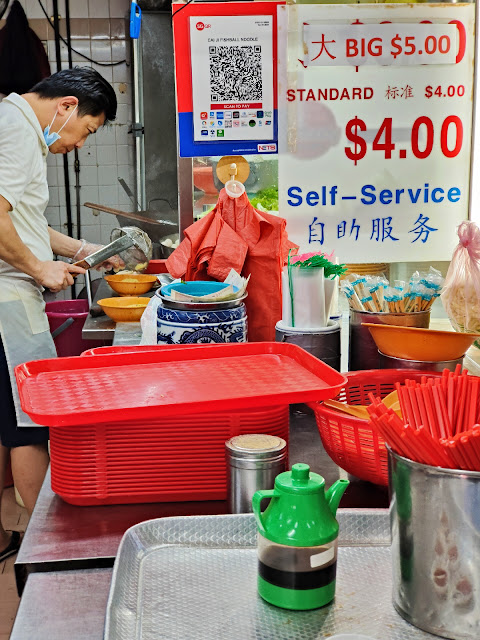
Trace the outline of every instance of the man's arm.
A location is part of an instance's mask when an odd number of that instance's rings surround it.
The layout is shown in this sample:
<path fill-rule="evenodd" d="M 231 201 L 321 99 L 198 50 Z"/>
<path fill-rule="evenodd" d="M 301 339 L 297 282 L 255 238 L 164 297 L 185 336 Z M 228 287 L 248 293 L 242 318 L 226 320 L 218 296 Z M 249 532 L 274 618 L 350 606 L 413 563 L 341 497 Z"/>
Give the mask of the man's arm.
<path fill-rule="evenodd" d="M 70 237 L 49 227 L 50 242 L 53 253 L 57 255 L 69 258 L 73 258 L 82 246 L 82 241 Z"/>
<path fill-rule="evenodd" d="M 85 273 L 85 269 L 59 261 L 40 261 L 22 241 L 15 228 L 10 216 L 11 204 L 0 194 L 0 258 L 20 271 L 34 278 L 39 284 L 56 292 L 66 288 L 74 283 L 71 273 Z M 72 239 L 72 242 L 80 243 Z"/>

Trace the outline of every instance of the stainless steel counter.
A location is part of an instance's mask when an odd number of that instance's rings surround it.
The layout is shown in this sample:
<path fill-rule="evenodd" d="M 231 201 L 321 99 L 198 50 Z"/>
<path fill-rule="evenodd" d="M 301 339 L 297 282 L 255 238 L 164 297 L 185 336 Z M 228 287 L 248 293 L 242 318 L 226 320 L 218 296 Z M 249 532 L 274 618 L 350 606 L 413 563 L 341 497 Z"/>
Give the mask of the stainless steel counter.
<path fill-rule="evenodd" d="M 93 300 L 91 311 L 87 317 L 82 332 L 82 338 L 85 340 L 97 340 L 113 341 L 113 344 L 138 344 L 140 340 L 141 334 L 140 322 L 128 323 L 116 323 L 104 314 L 98 315 L 101 311 L 97 303 L 103 298 L 113 297 L 117 297 L 105 280 L 101 279 L 97 290 Z M 127 336 L 131 340 L 133 334 L 136 341 L 125 342 Z M 144 297 L 151 297 L 154 292 L 148 292 Z"/>
<path fill-rule="evenodd" d="M 33 574 L 28 581 L 16 617 L 10 640 L 69 640 L 102 640 L 106 608 L 112 573 L 112 568 L 77 571 L 65 571 Z"/>

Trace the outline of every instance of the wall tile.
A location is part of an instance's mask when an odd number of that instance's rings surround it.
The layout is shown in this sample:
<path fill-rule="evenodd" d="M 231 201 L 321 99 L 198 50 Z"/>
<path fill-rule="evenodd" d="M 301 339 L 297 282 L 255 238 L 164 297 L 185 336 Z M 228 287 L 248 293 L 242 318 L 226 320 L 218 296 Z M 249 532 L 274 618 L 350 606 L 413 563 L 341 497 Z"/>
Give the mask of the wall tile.
<path fill-rule="evenodd" d="M 117 125 L 115 131 L 116 140 L 116 144 L 119 145 L 129 144 L 133 138 L 132 134 L 128 134 L 129 128 L 127 125 Z"/>
<path fill-rule="evenodd" d="M 27 1 L 22 3 L 26 14 L 28 19 L 38 19 L 42 18 L 45 19 L 45 16 L 37 0 L 25 0 Z M 51 16 L 53 15 L 53 5 L 52 0 L 42 0 L 42 3 L 45 8 L 48 15 Z M 62 11 L 59 12 L 62 13 Z"/>
<path fill-rule="evenodd" d="M 109 11 L 108 0 L 88 0 L 88 4 L 89 16 L 91 18 L 109 18 Z"/>
<path fill-rule="evenodd" d="M 134 160 L 134 149 L 132 145 L 117 145 L 116 152 L 117 150 L 117 160 L 119 165 L 132 165 Z"/>
<path fill-rule="evenodd" d="M 42 19 L 29 19 L 29 25 L 32 30 L 36 33 L 40 40 L 45 41 L 53 34 L 53 31 L 49 31 L 50 28 L 46 19 L 42 14 Z"/>
<path fill-rule="evenodd" d="M 81 186 L 98 186 L 98 180 L 97 167 L 91 166 L 84 166 L 81 171 Z"/>
<path fill-rule="evenodd" d="M 88 2 L 87 0 L 70 0 L 70 18 L 89 18 Z"/>
<path fill-rule="evenodd" d="M 90 19 L 89 23 L 90 25 L 90 35 L 93 40 L 110 40 L 110 20 L 107 18 L 96 18 L 94 19 Z"/>
<path fill-rule="evenodd" d="M 97 147 L 93 144 L 88 145 L 84 145 L 79 151 L 79 157 L 80 167 L 85 166 L 96 166 L 97 162 Z M 92 139 L 91 136 L 87 139 L 89 140 Z"/>
<path fill-rule="evenodd" d="M 112 54 L 110 42 L 109 40 L 92 40 L 91 45 L 92 59 L 98 62 L 110 62 L 112 58 Z"/>
<path fill-rule="evenodd" d="M 98 204 L 100 203 L 99 198 L 99 189 L 96 185 L 94 186 L 81 186 L 80 193 L 80 201 L 82 205 L 86 202 L 90 202 Z"/>
<path fill-rule="evenodd" d="M 110 31 L 112 39 L 125 39 L 127 35 L 127 22 L 124 18 L 120 19 L 111 17 L 110 24 Z"/>
<path fill-rule="evenodd" d="M 111 124 L 107 124 L 106 126 L 99 128 L 95 135 L 94 139 L 97 147 L 97 158 L 100 157 L 98 150 L 99 147 L 105 144 L 108 145 L 112 145 L 116 143 L 116 125 Z"/>
<path fill-rule="evenodd" d="M 100 233 L 100 225 L 82 225 L 81 229 L 81 233 L 82 237 L 88 242 L 98 244 L 100 239 L 99 237 Z"/>
<path fill-rule="evenodd" d="M 112 58 L 111 58 L 113 62 L 117 62 L 126 60 L 126 52 L 127 48 L 124 40 L 112 40 L 111 42 Z"/>
<path fill-rule="evenodd" d="M 128 124 L 131 120 L 130 105 L 124 104 L 119 104 L 117 109 L 117 113 L 116 122 L 119 125 L 123 125 Z"/>
<path fill-rule="evenodd" d="M 57 206 L 49 206 L 45 209 L 45 216 L 49 224 L 52 228 L 56 227 L 60 228 L 60 208 Z"/>
<path fill-rule="evenodd" d="M 59 189 L 58 187 L 49 185 L 49 201 L 48 206 L 51 207 L 59 207 L 60 203 L 59 202 Z"/>
<path fill-rule="evenodd" d="M 130 9 L 130 4 L 129 0 L 110 0 L 109 3 L 110 18 L 124 18 L 128 13 Z"/>
<path fill-rule="evenodd" d="M 109 66 L 94 64 L 94 62 L 91 66 L 97 71 L 98 71 L 103 78 L 105 78 L 111 85 L 113 82 L 113 75 L 112 68 L 113 67 Z"/>
<path fill-rule="evenodd" d="M 72 51 L 72 61 L 74 62 L 87 61 L 79 54 L 83 54 L 83 56 L 91 57 L 91 43 L 89 39 L 79 39 L 72 42 L 72 46 L 75 51 Z"/>
<path fill-rule="evenodd" d="M 115 165 L 116 167 L 117 161 L 117 150 L 116 145 L 102 145 L 97 156 L 97 162 L 98 166 L 102 166 Z"/>
<path fill-rule="evenodd" d="M 90 39 L 90 26 L 88 18 L 71 18 L 71 28 L 71 36 L 72 40 L 85 39 Z"/>
<path fill-rule="evenodd" d="M 118 180 L 117 175 L 118 175 L 117 166 L 98 166 L 98 184 L 100 187 L 117 185 Z"/>
<path fill-rule="evenodd" d="M 112 185 L 113 186 L 102 186 L 99 190 L 99 197 L 101 201 L 100 204 L 111 207 L 116 208 L 118 201 L 118 194 L 117 187 Z M 102 212 L 101 211 L 102 223 L 103 225 L 103 218 L 105 217 L 114 219 L 112 215 Z"/>
<path fill-rule="evenodd" d="M 58 182 L 57 181 L 57 172 L 56 167 L 51 166 L 47 166 L 47 181 L 50 187 L 51 186 L 57 186 Z"/>
<path fill-rule="evenodd" d="M 132 100 L 131 85 L 132 84 L 124 82 L 120 83 L 115 81 L 114 86 L 115 92 L 117 99 L 117 104 L 131 104 Z"/>
<path fill-rule="evenodd" d="M 130 74 L 130 70 L 125 63 L 121 63 L 112 67 L 113 73 L 113 82 L 129 82 L 131 79 Z"/>

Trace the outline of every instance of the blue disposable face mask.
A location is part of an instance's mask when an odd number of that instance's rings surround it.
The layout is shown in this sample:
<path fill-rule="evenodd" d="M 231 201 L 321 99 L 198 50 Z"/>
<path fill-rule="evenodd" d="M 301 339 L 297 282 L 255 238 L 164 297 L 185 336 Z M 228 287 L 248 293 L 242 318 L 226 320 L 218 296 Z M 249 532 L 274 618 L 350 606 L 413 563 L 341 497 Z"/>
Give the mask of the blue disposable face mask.
<path fill-rule="evenodd" d="M 74 113 L 78 105 L 75 105 L 73 110 L 67 119 L 58 132 L 50 132 L 50 130 L 56 117 L 58 113 L 58 109 L 56 112 L 50 124 L 45 127 L 43 134 L 45 141 L 48 147 L 49 147 L 55 142 L 61 138 L 60 133 Z"/>

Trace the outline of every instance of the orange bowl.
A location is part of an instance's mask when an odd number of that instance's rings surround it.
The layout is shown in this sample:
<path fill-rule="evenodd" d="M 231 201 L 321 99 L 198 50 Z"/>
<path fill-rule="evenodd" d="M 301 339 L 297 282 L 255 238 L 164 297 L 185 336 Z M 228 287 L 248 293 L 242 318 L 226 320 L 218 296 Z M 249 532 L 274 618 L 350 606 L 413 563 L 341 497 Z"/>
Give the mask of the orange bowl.
<path fill-rule="evenodd" d="M 98 303 L 102 309 L 110 318 L 116 322 L 134 322 L 139 321 L 144 311 L 150 300 L 149 298 L 141 297 L 119 297 L 117 298 L 107 298 L 99 300 Z"/>
<path fill-rule="evenodd" d="M 156 281 L 156 275 L 140 274 L 117 274 L 115 275 L 109 275 L 104 277 L 111 288 L 122 296 L 134 296 L 148 292 Z"/>
<path fill-rule="evenodd" d="M 453 331 L 443 331 L 424 328 L 406 327 L 368 323 L 361 323 L 368 328 L 379 350 L 386 355 L 409 360 L 428 362 L 436 362 L 460 359 L 480 335 L 476 333 L 461 333 Z"/>

